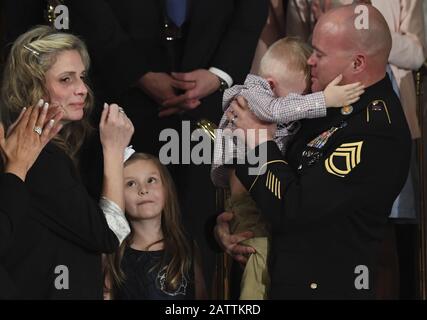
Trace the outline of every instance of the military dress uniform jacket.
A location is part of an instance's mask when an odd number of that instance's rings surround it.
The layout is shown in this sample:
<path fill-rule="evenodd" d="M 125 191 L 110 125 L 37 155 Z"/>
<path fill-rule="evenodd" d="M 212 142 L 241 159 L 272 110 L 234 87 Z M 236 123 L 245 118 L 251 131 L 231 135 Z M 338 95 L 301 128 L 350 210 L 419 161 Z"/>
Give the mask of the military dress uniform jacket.
<path fill-rule="evenodd" d="M 394 200 L 402 188 L 409 169 L 410 147 L 410 133 L 399 100 L 393 92 L 391 83 L 387 77 L 381 81 L 369 87 L 359 101 L 350 108 L 328 110 L 328 114 L 325 118 L 305 120 L 289 150 L 286 162 L 273 141 L 257 147 L 266 146 L 268 161 L 263 165 L 264 173 L 252 176 L 248 174 L 249 165 L 238 165 L 236 173 L 272 226 L 272 248 L 269 261 L 271 280 L 270 299 L 357 299 L 373 298 L 374 276 L 376 263 L 375 254 L 382 237 L 385 225 Z"/>

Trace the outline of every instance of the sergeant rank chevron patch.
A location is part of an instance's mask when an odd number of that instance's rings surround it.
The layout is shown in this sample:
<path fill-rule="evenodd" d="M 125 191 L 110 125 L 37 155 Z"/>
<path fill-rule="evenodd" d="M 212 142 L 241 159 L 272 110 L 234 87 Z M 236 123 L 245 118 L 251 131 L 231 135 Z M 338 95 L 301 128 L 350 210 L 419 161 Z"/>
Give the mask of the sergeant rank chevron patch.
<path fill-rule="evenodd" d="M 327 171 L 332 174 L 340 177 L 344 177 L 348 174 L 360 163 L 361 159 L 361 153 L 363 141 L 348 143 L 343 144 L 334 151 L 325 161 L 325 167 Z"/>

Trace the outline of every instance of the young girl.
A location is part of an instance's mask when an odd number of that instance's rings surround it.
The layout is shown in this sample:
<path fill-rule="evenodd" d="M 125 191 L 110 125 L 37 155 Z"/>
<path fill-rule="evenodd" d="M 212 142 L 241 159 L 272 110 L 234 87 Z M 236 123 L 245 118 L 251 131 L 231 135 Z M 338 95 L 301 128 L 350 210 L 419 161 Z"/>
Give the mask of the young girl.
<path fill-rule="evenodd" d="M 173 181 L 168 171 L 157 158 L 149 154 L 135 153 L 125 162 L 124 177 L 125 210 L 131 227 L 131 233 L 122 244 L 117 252 L 107 257 L 106 280 L 106 298 L 123 299 L 206 299 L 205 287 L 202 272 L 195 245 L 186 237 L 181 224 L 179 206 Z"/>

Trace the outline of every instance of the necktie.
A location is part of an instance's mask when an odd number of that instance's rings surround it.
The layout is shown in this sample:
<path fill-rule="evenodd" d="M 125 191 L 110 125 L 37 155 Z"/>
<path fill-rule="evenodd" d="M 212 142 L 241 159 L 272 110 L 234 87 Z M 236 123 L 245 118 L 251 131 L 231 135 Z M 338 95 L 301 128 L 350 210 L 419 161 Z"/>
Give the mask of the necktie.
<path fill-rule="evenodd" d="M 177 27 L 181 27 L 184 22 L 186 18 L 187 8 L 187 0 L 166 0 L 166 7 L 168 16 Z"/>

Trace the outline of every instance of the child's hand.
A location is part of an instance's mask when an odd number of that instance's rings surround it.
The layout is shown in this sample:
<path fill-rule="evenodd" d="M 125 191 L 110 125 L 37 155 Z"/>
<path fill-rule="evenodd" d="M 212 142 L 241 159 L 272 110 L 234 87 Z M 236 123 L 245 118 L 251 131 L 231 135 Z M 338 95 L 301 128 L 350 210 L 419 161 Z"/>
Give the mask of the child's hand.
<path fill-rule="evenodd" d="M 340 107 L 352 104 L 359 100 L 360 95 L 364 93 L 364 86 L 359 82 L 341 86 L 337 85 L 342 81 L 342 75 L 338 75 L 331 83 L 330 82 L 324 91 L 326 107 Z"/>

